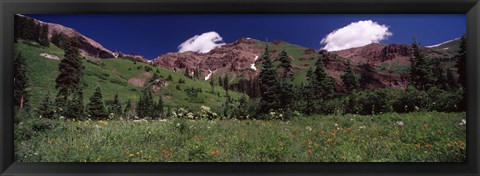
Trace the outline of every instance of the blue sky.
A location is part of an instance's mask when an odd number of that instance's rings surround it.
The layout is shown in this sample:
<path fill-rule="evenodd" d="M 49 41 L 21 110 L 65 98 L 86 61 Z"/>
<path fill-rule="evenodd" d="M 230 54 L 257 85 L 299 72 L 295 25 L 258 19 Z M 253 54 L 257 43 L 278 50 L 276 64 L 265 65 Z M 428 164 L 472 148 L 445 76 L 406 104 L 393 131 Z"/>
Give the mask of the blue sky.
<path fill-rule="evenodd" d="M 421 44 L 426 46 L 436 44 L 459 37 L 466 32 L 466 20 L 464 14 L 385 15 L 351 14 L 340 15 L 314 14 L 183 14 L 137 14 L 83 15 L 73 14 L 69 15 L 39 14 L 35 15 L 27 15 L 42 21 L 56 23 L 75 29 L 84 35 L 93 39 L 112 51 L 121 51 L 125 53 L 133 53 L 143 55 L 150 59 L 165 53 L 179 51 L 179 45 L 190 39 L 195 40 L 194 36 L 199 35 L 208 40 L 208 37 L 221 37 L 222 41 L 210 41 L 210 44 L 229 43 L 243 37 L 253 38 L 261 40 L 273 40 L 278 39 L 311 48 L 320 49 L 328 45 L 338 49 L 348 47 L 344 41 L 354 41 L 360 45 L 364 42 L 370 40 L 381 43 L 410 43 L 414 34 Z M 216 35 L 203 35 L 202 34 L 213 31 Z M 346 27 L 343 33 L 337 30 Z M 358 29 L 359 34 L 351 32 Z M 320 42 L 326 37 L 325 43 Z M 332 38 L 326 38 L 330 34 Z M 366 23 L 355 23 L 361 21 Z M 336 30 L 337 34 L 333 35 Z"/>

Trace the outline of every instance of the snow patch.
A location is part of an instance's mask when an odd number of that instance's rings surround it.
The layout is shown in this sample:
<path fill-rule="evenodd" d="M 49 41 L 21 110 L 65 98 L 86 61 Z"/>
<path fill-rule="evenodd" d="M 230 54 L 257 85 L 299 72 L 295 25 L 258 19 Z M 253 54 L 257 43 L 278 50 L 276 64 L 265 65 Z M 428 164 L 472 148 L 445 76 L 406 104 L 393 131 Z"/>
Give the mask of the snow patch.
<path fill-rule="evenodd" d="M 205 81 L 206 80 L 210 79 L 211 76 L 215 71 L 212 72 L 209 68 L 208 72 L 209 70 L 209 74 L 205 77 Z"/>
<path fill-rule="evenodd" d="M 449 40 L 435 45 L 427 46 L 425 47 L 430 48 L 437 47 L 441 45 L 445 44 L 449 42 L 453 42 L 452 41 L 460 39 L 461 38 L 454 38 L 456 39 Z"/>
<path fill-rule="evenodd" d="M 255 65 L 255 61 L 257 61 L 258 57 L 258 55 L 256 55 L 254 61 L 254 63 L 250 65 L 252 66 L 250 68 L 256 71 L 257 69 Z"/>
<path fill-rule="evenodd" d="M 48 59 L 56 60 L 60 60 L 61 59 L 57 56 L 46 53 L 41 53 L 40 56 L 41 56 Z"/>

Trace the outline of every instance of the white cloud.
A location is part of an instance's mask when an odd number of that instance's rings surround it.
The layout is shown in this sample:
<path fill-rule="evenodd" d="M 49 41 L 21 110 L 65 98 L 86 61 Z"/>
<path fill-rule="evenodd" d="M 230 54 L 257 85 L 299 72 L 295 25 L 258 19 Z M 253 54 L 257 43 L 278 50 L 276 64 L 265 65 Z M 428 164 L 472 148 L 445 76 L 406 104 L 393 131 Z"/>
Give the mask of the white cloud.
<path fill-rule="evenodd" d="M 388 37 L 393 35 L 388 29 L 390 28 L 385 25 L 381 25 L 371 20 L 366 20 L 364 21 L 353 22 L 346 26 L 338 29 L 330 33 L 325 37 L 321 40 L 321 44 L 326 44 L 323 49 L 330 51 L 334 51 L 346 49 L 355 47 L 359 47 L 373 43 L 377 43 L 388 38 Z"/>
<path fill-rule="evenodd" d="M 206 53 L 215 48 L 223 45 L 226 43 L 220 43 L 218 42 L 222 42 L 222 38 L 217 32 L 213 31 L 209 32 L 207 32 L 200 35 L 196 35 L 187 40 L 178 46 L 179 51 L 180 53 L 188 51 L 191 51 L 201 53 Z"/>

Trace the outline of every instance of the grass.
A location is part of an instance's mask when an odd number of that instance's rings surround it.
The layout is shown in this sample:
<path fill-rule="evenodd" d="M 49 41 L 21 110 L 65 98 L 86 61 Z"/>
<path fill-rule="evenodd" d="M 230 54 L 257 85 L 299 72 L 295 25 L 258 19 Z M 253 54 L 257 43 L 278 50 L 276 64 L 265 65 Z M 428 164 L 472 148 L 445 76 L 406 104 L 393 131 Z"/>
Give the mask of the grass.
<path fill-rule="evenodd" d="M 194 108 L 199 108 L 200 104 L 189 101 L 185 89 L 189 87 L 201 88 L 203 93 L 199 93 L 198 98 L 204 101 L 204 105 L 212 107 L 222 106 L 220 105 L 225 102 L 225 90 L 219 86 L 214 86 L 215 94 L 210 94 L 211 87 L 208 81 L 193 79 L 184 76 L 183 72 L 176 72 L 162 68 L 157 68 L 148 64 L 139 62 L 135 63 L 129 60 L 120 58 L 118 59 L 113 58 L 111 59 L 103 59 L 98 62 L 83 60 L 84 72 L 83 80 L 85 87 L 84 93 L 85 103 L 89 103 L 89 97 L 93 94 L 94 90 L 97 85 L 101 87 L 104 100 L 113 100 L 114 95 L 118 93 L 121 101 L 125 102 L 130 99 L 135 102 L 139 99 L 143 87 L 129 83 L 130 78 L 137 78 L 146 81 L 148 81 L 158 69 L 163 80 L 167 79 L 168 75 L 172 75 L 173 81 L 169 82 L 168 86 L 161 89 L 156 95 L 162 96 L 167 104 L 174 106 L 186 106 Z M 54 97 L 57 93 L 55 86 L 55 80 L 58 74 L 58 65 L 61 61 L 48 59 L 39 55 L 42 53 L 46 53 L 58 56 L 59 58 L 63 59 L 63 50 L 52 44 L 48 47 L 42 47 L 33 45 L 29 45 L 19 40 L 15 45 L 15 53 L 21 52 L 26 59 L 30 86 L 31 104 L 34 109 L 38 108 L 45 95 L 48 91 Z M 243 94 L 231 91 L 229 93 L 232 98 L 237 99 Z M 146 72 L 144 67 L 151 67 L 152 71 Z M 179 79 L 185 80 L 185 84 L 178 84 Z M 181 90 L 175 88 L 179 85 Z"/>
<path fill-rule="evenodd" d="M 460 162 L 466 160 L 466 128 L 457 124 L 465 117 L 464 113 L 415 112 L 407 114 L 399 114 L 393 113 L 373 116 L 341 115 L 299 117 L 289 121 L 221 120 L 198 120 L 194 121 L 182 119 L 154 120 L 136 122 L 132 121 L 61 121 L 29 118 L 16 125 L 15 138 L 15 153 L 16 161 L 25 162 L 167 162 L 175 161 L 250 162 L 256 161 L 277 162 L 440 162 Z M 405 126 L 395 126 L 398 121 L 404 122 Z M 49 124 L 48 128 L 37 128 Z"/>

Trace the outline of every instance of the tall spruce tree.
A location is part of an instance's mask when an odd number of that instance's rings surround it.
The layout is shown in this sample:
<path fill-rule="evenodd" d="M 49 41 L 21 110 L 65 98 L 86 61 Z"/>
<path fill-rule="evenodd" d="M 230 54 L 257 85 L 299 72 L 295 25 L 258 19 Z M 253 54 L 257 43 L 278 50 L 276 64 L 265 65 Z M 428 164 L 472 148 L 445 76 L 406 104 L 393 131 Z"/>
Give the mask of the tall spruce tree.
<path fill-rule="evenodd" d="M 280 93 L 279 97 L 280 103 L 280 107 L 285 111 L 289 111 L 291 108 L 291 104 L 293 103 L 294 97 L 294 91 L 293 76 L 291 73 L 292 69 L 291 60 L 287 53 L 283 50 L 279 55 L 280 66 L 281 72 L 281 78 L 279 79 L 280 83 Z"/>
<path fill-rule="evenodd" d="M 139 100 L 137 107 L 137 115 L 142 118 L 144 118 L 148 117 L 153 118 L 155 114 L 154 111 L 154 102 L 153 98 L 152 91 L 151 87 L 146 87 L 143 91 L 143 93 Z"/>
<path fill-rule="evenodd" d="M 14 62 L 14 89 L 15 107 L 19 109 L 20 110 L 24 110 L 27 106 L 28 108 L 29 98 L 29 78 L 27 74 L 27 70 L 26 61 L 24 57 L 19 52 Z"/>
<path fill-rule="evenodd" d="M 458 52 L 456 56 L 457 57 L 457 61 L 456 65 L 458 74 L 459 75 L 458 79 L 458 83 L 465 89 L 466 89 L 466 83 L 465 85 L 466 79 L 466 48 L 466 36 L 467 35 L 463 34 L 460 41 L 460 46 Z"/>
<path fill-rule="evenodd" d="M 114 116 L 117 117 L 121 117 L 123 115 L 122 112 L 122 108 L 121 101 L 118 95 L 118 90 L 114 96 L 113 103 L 112 101 L 111 108 L 111 113 L 114 113 Z"/>
<path fill-rule="evenodd" d="M 105 119 L 107 118 L 107 114 L 105 109 L 103 99 L 101 90 L 99 86 L 97 86 L 94 93 L 92 95 L 89 100 L 91 100 L 90 101 L 87 106 L 88 106 L 88 110 L 87 112 L 90 116 L 91 118 L 99 120 L 100 119 Z"/>
<path fill-rule="evenodd" d="M 77 89 L 81 81 L 83 74 L 83 68 L 81 59 L 79 54 L 78 45 L 75 41 L 68 42 L 65 52 L 65 58 L 61 60 L 61 61 L 58 67 L 59 73 L 58 77 L 56 79 L 56 83 L 55 88 L 59 90 L 58 95 L 56 96 L 60 97 L 61 103 L 66 104 L 69 96 L 73 91 Z"/>
<path fill-rule="evenodd" d="M 224 89 L 228 95 L 229 87 L 229 80 L 228 75 L 225 75 L 224 79 L 223 80 L 223 84 L 222 84 L 224 88 Z"/>
<path fill-rule="evenodd" d="M 83 91 L 83 86 L 78 86 L 74 91 L 73 96 L 71 100 L 67 102 L 67 106 L 66 108 L 65 115 L 67 118 L 82 119 L 83 119 L 85 114 L 84 103 L 83 98 L 84 100 Z"/>
<path fill-rule="evenodd" d="M 265 51 L 262 57 L 262 66 L 259 77 L 260 87 L 260 94 L 261 98 L 260 103 L 260 107 L 259 109 L 260 113 L 267 113 L 271 110 L 276 110 L 279 106 L 279 94 L 278 96 L 279 84 L 277 71 L 274 67 L 271 59 L 269 53 L 268 46 L 266 46 Z"/>
<path fill-rule="evenodd" d="M 410 77 L 411 83 L 416 89 L 425 91 L 434 86 L 435 80 L 428 58 L 425 55 L 421 48 L 417 42 L 415 36 L 413 39 L 412 45 L 413 51 L 412 55 L 410 59 L 411 65 L 410 73 Z"/>
<path fill-rule="evenodd" d="M 347 61 L 347 68 L 345 72 L 341 77 L 342 81 L 343 81 L 346 88 L 349 92 L 353 92 L 352 91 L 357 89 L 360 85 L 359 79 L 361 78 L 355 73 L 354 72 L 352 68 L 351 63 L 350 61 Z"/>
<path fill-rule="evenodd" d="M 158 101 L 155 105 L 154 110 L 154 116 L 152 117 L 158 118 L 162 118 L 163 116 L 164 111 L 163 109 L 164 105 L 163 104 L 163 100 L 161 96 L 160 95 Z"/>
<path fill-rule="evenodd" d="M 315 64 L 314 76 L 316 80 L 316 84 L 311 86 L 315 86 L 316 93 L 321 96 L 316 97 L 320 100 L 321 99 L 329 99 L 334 96 L 333 95 L 335 91 L 334 83 L 335 85 L 335 83 L 333 78 L 327 74 L 324 64 L 324 60 L 328 58 L 327 52 L 322 50 L 318 59 L 316 63 Z"/>
<path fill-rule="evenodd" d="M 302 98 L 306 105 L 302 111 L 308 115 L 309 115 L 317 111 L 319 103 L 320 96 L 321 96 L 318 92 L 318 87 L 317 87 L 319 84 L 313 71 L 311 66 L 307 72 L 307 82 L 303 89 L 303 94 Z"/>
<path fill-rule="evenodd" d="M 42 116 L 42 118 L 52 118 L 54 113 L 54 109 L 51 101 L 50 100 L 51 95 L 50 92 L 46 92 L 48 93 L 44 96 L 43 102 L 42 100 L 41 105 L 38 111 L 38 114 Z"/>

